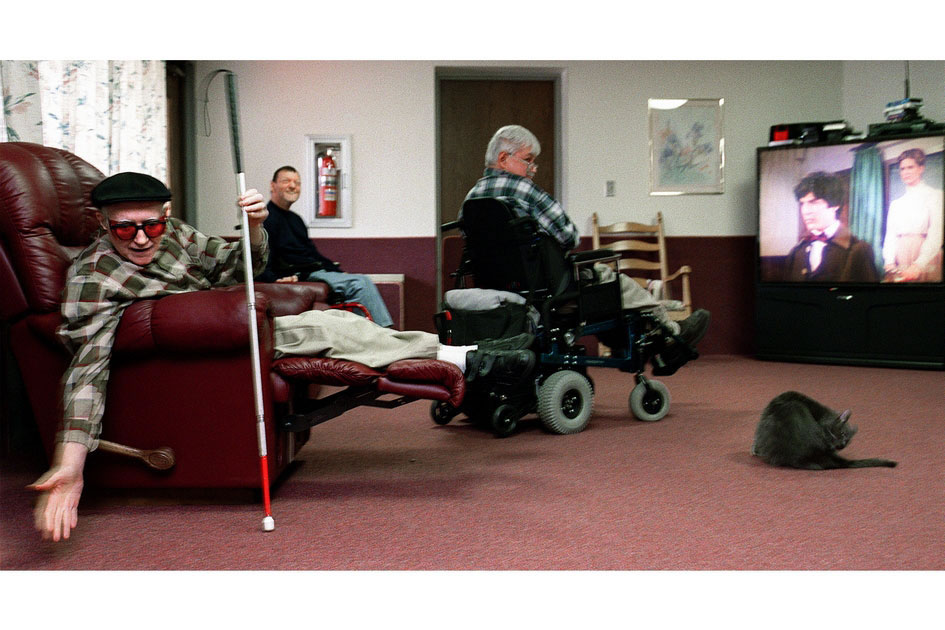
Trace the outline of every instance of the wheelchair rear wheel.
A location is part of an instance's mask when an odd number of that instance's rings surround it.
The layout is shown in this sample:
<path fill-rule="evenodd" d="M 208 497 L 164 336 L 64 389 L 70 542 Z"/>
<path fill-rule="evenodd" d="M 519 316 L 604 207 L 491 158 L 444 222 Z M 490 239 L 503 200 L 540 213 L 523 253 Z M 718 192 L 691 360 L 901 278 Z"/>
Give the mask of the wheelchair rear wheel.
<path fill-rule="evenodd" d="M 629 409 L 640 421 L 653 422 L 660 420 L 668 413 L 670 405 L 670 396 L 668 388 L 660 381 L 652 379 L 638 383 L 631 392 L 629 398 Z"/>
<path fill-rule="evenodd" d="M 570 434 L 580 432 L 587 426 L 592 412 L 593 402 L 593 390 L 589 380 L 583 374 L 570 370 L 561 370 L 550 375 L 540 387 L 538 391 L 538 415 L 544 427 L 551 432 L 561 434 Z"/>

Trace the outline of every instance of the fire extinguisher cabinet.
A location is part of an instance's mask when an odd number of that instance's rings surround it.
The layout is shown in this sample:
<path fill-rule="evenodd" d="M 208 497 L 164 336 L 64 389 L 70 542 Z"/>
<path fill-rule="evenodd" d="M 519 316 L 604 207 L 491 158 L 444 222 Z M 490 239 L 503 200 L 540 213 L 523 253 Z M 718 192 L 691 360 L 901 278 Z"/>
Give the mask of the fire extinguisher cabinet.
<path fill-rule="evenodd" d="M 307 135 L 306 148 L 306 170 L 303 174 L 303 195 L 306 202 L 303 211 L 309 227 L 350 227 L 352 223 L 350 191 L 351 157 L 350 136 L 323 136 Z"/>

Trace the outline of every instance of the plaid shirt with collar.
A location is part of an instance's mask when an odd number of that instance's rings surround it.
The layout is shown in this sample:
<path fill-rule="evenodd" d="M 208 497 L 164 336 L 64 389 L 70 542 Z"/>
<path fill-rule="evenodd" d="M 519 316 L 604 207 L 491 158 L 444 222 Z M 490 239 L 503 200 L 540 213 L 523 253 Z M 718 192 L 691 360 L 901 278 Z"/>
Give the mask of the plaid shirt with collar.
<path fill-rule="evenodd" d="M 165 235 L 152 262 L 142 268 L 118 255 L 108 238 L 101 236 L 80 254 L 69 269 L 61 307 L 63 321 L 58 330 L 59 337 L 74 354 L 63 383 L 64 422 L 57 439 L 62 442 L 78 442 L 93 450 L 97 448 L 105 406 L 105 397 L 112 346 L 123 310 L 136 300 L 230 285 L 242 281 L 243 260 L 241 242 L 206 236 L 175 218 L 169 218 Z M 268 236 L 264 236 L 264 242 L 253 250 L 253 272 L 264 270 L 268 255 Z"/>
<path fill-rule="evenodd" d="M 487 167 L 483 175 L 468 193 L 466 199 L 477 197 L 497 198 L 511 203 L 516 211 L 522 216 L 533 216 L 542 228 L 558 241 L 565 251 L 573 250 L 579 243 L 580 235 L 578 229 L 565 212 L 561 204 L 550 195 L 534 184 L 531 179 L 513 174 L 502 170 Z"/>

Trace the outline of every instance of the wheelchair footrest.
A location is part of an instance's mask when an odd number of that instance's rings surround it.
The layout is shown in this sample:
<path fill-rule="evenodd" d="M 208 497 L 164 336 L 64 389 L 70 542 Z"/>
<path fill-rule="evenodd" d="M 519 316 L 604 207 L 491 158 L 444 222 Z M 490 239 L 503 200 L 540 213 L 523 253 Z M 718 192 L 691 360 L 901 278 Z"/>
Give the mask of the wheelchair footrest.
<path fill-rule="evenodd" d="M 673 374 L 689 361 L 698 358 L 699 355 L 697 351 L 679 340 L 675 340 L 675 342 L 668 345 L 652 358 L 653 370 L 653 375 L 658 376 L 668 376 Z"/>

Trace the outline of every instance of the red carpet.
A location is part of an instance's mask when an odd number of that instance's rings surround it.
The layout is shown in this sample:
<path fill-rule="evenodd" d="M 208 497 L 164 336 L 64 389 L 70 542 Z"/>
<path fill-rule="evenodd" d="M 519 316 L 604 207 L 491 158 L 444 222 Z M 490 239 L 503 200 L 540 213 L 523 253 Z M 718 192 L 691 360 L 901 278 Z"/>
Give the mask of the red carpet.
<path fill-rule="evenodd" d="M 664 379 L 674 399 L 669 416 L 657 423 L 641 423 L 629 417 L 626 404 L 631 377 L 612 370 L 592 371 L 598 393 L 592 422 L 583 433 L 564 437 L 545 433 L 534 418 L 524 419 L 517 434 L 501 440 L 459 418 L 443 428 L 430 421 L 427 403 L 418 402 L 394 411 L 362 408 L 316 428 L 298 466 L 272 493 L 276 531 L 261 533 L 262 506 L 249 500 L 235 503 L 138 500 L 86 492 L 73 538 L 63 544 L 42 543 L 31 528 L 31 496 L 23 487 L 42 470 L 5 470 L 2 492 L 2 569 L 29 569 L 452 570 L 698 570 L 942 570 L 945 566 L 943 407 L 943 372 L 760 362 L 744 357 L 708 356 Z M 770 468 L 747 453 L 761 408 L 784 389 L 798 389 L 836 408 L 850 407 L 861 430 L 844 453 L 850 457 L 884 457 L 899 460 L 899 467 L 815 472 Z"/>

